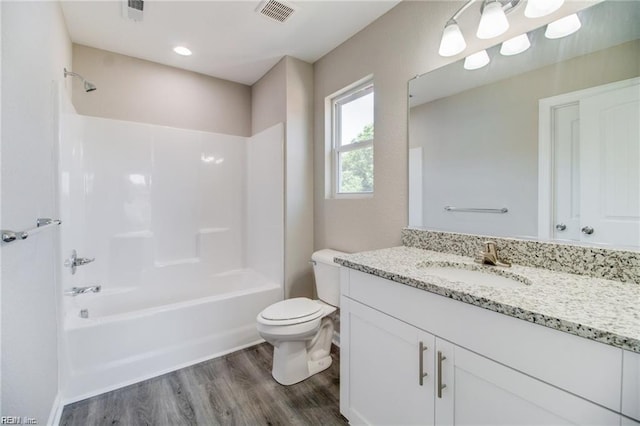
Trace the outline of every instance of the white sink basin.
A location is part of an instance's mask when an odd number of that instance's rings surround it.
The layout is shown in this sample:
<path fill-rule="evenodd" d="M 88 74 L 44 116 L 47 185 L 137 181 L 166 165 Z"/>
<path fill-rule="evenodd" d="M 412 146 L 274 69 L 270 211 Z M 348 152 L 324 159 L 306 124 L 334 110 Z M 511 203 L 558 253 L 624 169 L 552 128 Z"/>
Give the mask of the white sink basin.
<path fill-rule="evenodd" d="M 487 286 L 499 288 L 516 288 L 532 284 L 527 278 L 520 276 L 499 267 L 486 267 L 466 264 L 462 263 L 458 264 L 451 264 L 443 262 L 428 262 L 417 265 L 421 268 L 429 275 L 438 277 L 449 281 L 475 285 Z"/>

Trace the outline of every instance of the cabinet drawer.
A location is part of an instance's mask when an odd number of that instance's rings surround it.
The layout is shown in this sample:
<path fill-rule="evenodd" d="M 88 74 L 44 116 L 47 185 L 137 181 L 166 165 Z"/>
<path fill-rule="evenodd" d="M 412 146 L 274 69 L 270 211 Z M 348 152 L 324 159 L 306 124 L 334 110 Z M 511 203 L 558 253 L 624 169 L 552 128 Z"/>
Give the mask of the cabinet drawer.
<path fill-rule="evenodd" d="M 640 354 L 624 350 L 623 353 L 622 400 L 622 413 L 637 420 L 640 420 Z"/>
<path fill-rule="evenodd" d="M 344 295 L 472 351 L 618 412 L 621 408 L 622 349 L 617 348 L 495 312 L 357 271 L 349 270 L 343 275 L 344 281 L 342 290 Z"/>

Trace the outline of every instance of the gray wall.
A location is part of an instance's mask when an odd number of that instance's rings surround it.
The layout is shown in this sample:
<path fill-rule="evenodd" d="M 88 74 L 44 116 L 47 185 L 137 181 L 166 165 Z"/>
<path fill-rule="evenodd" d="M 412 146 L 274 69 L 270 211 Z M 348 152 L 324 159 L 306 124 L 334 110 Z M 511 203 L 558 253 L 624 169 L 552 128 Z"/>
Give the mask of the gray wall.
<path fill-rule="evenodd" d="M 332 248 L 345 251 L 356 251 L 400 245 L 400 231 L 407 223 L 407 82 L 411 77 L 445 63 L 437 54 L 442 25 L 460 6 L 457 2 L 410 2 L 403 2 L 322 58 L 314 64 L 314 129 L 315 207 L 314 236 L 316 248 Z M 372 73 L 375 87 L 374 192 L 373 198 L 351 199 L 334 199 L 325 197 L 325 137 L 329 136 L 325 128 L 325 99 L 332 94 Z"/>
<path fill-rule="evenodd" d="M 251 130 L 252 134 L 256 134 L 278 123 L 284 123 L 287 119 L 287 59 L 283 58 L 251 87 L 252 104 L 251 113 Z"/>
<path fill-rule="evenodd" d="M 251 90 L 249 86 L 212 77 L 90 47 L 73 44 L 73 70 L 95 84 L 98 89 L 88 94 L 84 93 L 79 78 L 74 84 L 73 104 L 79 114 L 162 125 L 173 127 L 251 137 Z"/>
<path fill-rule="evenodd" d="M 313 103 L 313 70 L 311 65 L 295 58 L 285 57 L 252 87 L 252 132 L 256 133 L 279 122 L 285 122 L 285 293 L 285 297 L 312 297 L 314 289 L 313 285 L 312 270 L 308 262 L 313 251 L 313 147 L 312 143 Z"/>
<path fill-rule="evenodd" d="M 314 65 L 314 154 L 315 176 L 314 243 L 316 248 L 328 247 L 348 251 L 358 251 L 400 245 L 400 230 L 407 225 L 407 116 L 408 112 L 407 83 L 409 79 L 459 59 L 462 55 L 450 58 L 439 57 L 438 52 L 442 27 L 465 1 L 403 1 L 380 18 L 319 60 Z M 357 199 L 333 199 L 325 197 L 326 166 L 325 145 L 327 136 L 325 116 L 325 98 L 367 75 L 373 75 L 375 87 L 375 126 L 374 153 L 375 193 L 373 198 Z M 508 32 L 493 40 L 468 40 L 468 52 L 474 52 L 510 38 L 540 25 L 540 21 L 530 20 L 520 25 L 512 25 Z M 568 14 L 585 6 L 584 2 L 567 2 L 559 13 Z M 465 29 L 478 20 L 468 11 L 461 19 L 461 24 Z"/>
<path fill-rule="evenodd" d="M 57 155 L 52 90 L 52 81 L 62 81 L 63 67 L 71 67 L 71 45 L 58 2 L 4 2 L 0 3 L 2 19 L 2 103 L 1 224 L 3 229 L 21 230 L 34 227 L 37 217 L 55 217 L 57 209 L 55 186 L 57 175 L 55 159 Z M 60 260 L 58 244 L 58 228 L 52 228 L 31 236 L 26 240 L 2 246 L 1 289 L 1 392 L 0 413 L 4 416 L 33 416 L 39 424 L 46 424 L 55 407 L 58 390 L 58 320 L 56 307 L 61 296 L 56 290 L 56 273 Z"/>

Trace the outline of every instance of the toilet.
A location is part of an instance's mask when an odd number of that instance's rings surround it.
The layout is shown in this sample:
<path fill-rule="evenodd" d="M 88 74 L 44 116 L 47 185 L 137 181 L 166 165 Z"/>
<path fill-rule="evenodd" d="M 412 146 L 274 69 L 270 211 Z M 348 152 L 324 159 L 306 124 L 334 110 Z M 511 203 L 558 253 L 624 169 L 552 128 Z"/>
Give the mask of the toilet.
<path fill-rule="evenodd" d="M 319 301 L 301 297 L 283 300 L 267 307 L 257 317 L 257 330 L 261 337 L 274 346 L 272 375 L 277 382 L 284 385 L 290 385 L 304 380 L 311 376 L 328 368 L 332 362 L 330 351 L 334 329 L 334 323 L 328 316 L 337 310 L 340 301 L 339 266 L 333 262 L 333 258 L 346 253 L 328 249 L 313 252 L 312 260 L 317 292 Z"/>

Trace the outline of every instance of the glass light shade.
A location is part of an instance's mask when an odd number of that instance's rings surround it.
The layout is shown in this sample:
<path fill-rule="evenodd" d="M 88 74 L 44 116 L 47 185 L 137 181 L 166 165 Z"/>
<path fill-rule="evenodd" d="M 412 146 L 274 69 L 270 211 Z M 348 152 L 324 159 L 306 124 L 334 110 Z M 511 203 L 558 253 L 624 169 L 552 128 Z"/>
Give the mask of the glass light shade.
<path fill-rule="evenodd" d="M 507 56 L 515 55 L 523 52 L 527 50 L 531 45 L 528 37 L 526 33 L 525 33 L 503 42 L 500 51 L 501 54 Z"/>
<path fill-rule="evenodd" d="M 552 13 L 560 8 L 563 4 L 565 0 L 527 0 L 527 5 L 524 13 L 526 17 L 531 18 L 536 18 L 546 16 Z"/>
<path fill-rule="evenodd" d="M 439 50 L 439 55 L 446 57 L 450 57 L 462 52 L 466 47 L 466 43 L 458 25 L 455 21 L 451 21 L 444 28 Z"/>
<path fill-rule="evenodd" d="M 509 24 L 505 12 L 503 11 L 501 3 L 498 1 L 492 1 L 485 3 L 477 31 L 477 37 L 481 39 L 488 39 L 496 37 L 506 32 L 509 27 Z"/>
<path fill-rule="evenodd" d="M 576 14 L 570 15 L 548 24 L 545 32 L 545 36 L 550 39 L 556 39 L 564 37 L 569 35 L 577 31 L 581 26 L 581 22 Z"/>
<path fill-rule="evenodd" d="M 465 58 L 464 68 L 468 70 L 473 70 L 481 68 L 487 65 L 490 61 L 489 57 L 485 49 L 469 56 Z"/>

